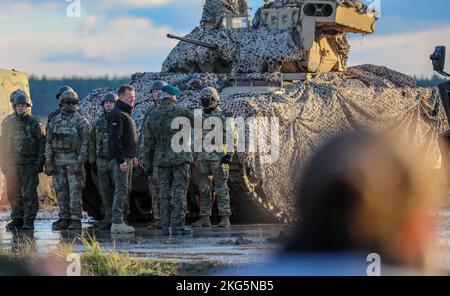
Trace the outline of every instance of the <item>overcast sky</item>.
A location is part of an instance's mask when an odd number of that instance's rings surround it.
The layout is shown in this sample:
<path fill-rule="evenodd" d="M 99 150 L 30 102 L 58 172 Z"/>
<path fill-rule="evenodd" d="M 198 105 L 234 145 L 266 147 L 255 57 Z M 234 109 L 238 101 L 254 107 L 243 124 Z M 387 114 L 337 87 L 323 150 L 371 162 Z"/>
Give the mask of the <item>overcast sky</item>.
<path fill-rule="evenodd" d="M 33 74 L 51 77 L 72 76 L 97 76 L 101 75 L 118 76 L 128 76 L 136 72 L 159 71 L 162 63 L 176 42 L 165 37 L 168 32 L 184 35 L 199 23 L 202 11 L 203 0 L 81 0 L 81 18 L 71 18 L 67 16 L 66 10 L 70 0 L 0 0 L 0 68 L 13 68 Z M 408 74 L 430 76 L 432 72 L 429 57 L 436 45 L 441 44 L 450 47 L 450 0 L 381 0 L 381 14 L 377 32 L 374 36 L 351 35 L 352 51 L 350 61 L 351 65 L 366 63 L 381 64 Z M 248 0 L 249 4 L 253 9 L 253 13 L 263 4 L 263 0 Z"/>

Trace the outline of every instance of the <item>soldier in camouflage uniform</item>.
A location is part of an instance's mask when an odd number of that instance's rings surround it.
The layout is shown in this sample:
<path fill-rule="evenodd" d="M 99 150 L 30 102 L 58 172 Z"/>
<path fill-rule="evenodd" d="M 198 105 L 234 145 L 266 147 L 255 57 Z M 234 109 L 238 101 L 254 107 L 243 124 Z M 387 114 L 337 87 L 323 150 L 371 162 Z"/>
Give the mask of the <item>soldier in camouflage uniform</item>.
<path fill-rule="evenodd" d="M 147 170 L 149 186 L 149 191 L 151 195 L 152 200 L 152 204 L 153 214 L 154 220 L 152 224 L 148 226 L 148 229 L 161 229 L 160 211 L 159 200 L 159 184 L 157 167 L 154 166 L 150 175 Z M 149 107 L 146 113 L 144 118 L 143 123 L 141 130 L 139 142 L 139 157 L 140 163 L 144 163 L 145 153 L 143 145 L 143 135 L 147 126 L 147 120 L 149 116 L 156 108 L 160 103 L 161 99 L 162 89 L 168 83 L 163 81 L 155 81 L 152 86 L 151 89 L 154 104 Z"/>
<path fill-rule="evenodd" d="M 49 124 L 53 118 L 61 113 L 61 109 L 62 107 L 60 101 L 60 97 L 64 91 L 69 90 L 74 90 L 69 86 L 62 86 L 57 90 L 56 95 L 56 100 L 58 100 L 59 108 L 49 114 L 47 118 L 47 133 Z M 51 176 L 50 172 L 45 168 L 45 173 L 47 176 Z M 53 181 L 53 186 L 55 186 L 54 182 Z"/>
<path fill-rule="evenodd" d="M 10 96 L 10 103 L 13 110 L 14 110 L 14 105 L 15 97 L 18 95 L 23 94 L 27 95 L 27 93 L 25 91 L 18 89 L 14 91 L 13 91 Z M 14 112 L 10 114 L 6 115 L 3 121 L 5 125 L 6 124 L 11 120 L 13 120 L 17 117 L 15 112 Z"/>
<path fill-rule="evenodd" d="M 57 91 L 56 96 L 56 100 L 58 100 L 59 104 L 59 108 L 48 115 L 47 122 L 47 126 L 53 118 L 61 113 L 61 108 L 60 97 L 65 91 L 69 90 L 73 91 L 73 89 L 69 86 L 61 86 Z"/>
<path fill-rule="evenodd" d="M 89 161 L 93 169 L 97 176 L 99 189 L 105 213 L 104 219 L 96 226 L 101 230 L 110 230 L 112 218 L 112 205 L 114 193 L 113 171 L 111 159 L 109 155 L 108 134 L 108 122 L 109 114 L 115 106 L 118 99 L 117 94 L 109 93 L 104 96 L 102 100 L 102 104 L 104 112 L 102 116 L 96 121 L 92 129 L 90 144 Z"/>
<path fill-rule="evenodd" d="M 2 123 L 1 130 L 2 130 L 0 139 L 2 143 L 0 157 L 2 170 L 5 175 L 7 190 L 7 196 L 12 208 L 11 216 L 12 222 L 9 223 L 6 228 L 11 231 L 21 228 L 25 230 L 34 230 L 34 221 L 39 208 L 37 191 L 37 187 L 39 183 L 38 174 L 43 171 L 44 159 L 45 135 L 45 130 L 43 124 L 36 118 L 31 115 L 32 102 L 26 93 L 22 91 L 16 91 L 13 95 L 13 102 L 14 114 L 5 119 Z"/>
<path fill-rule="evenodd" d="M 216 89 L 209 87 L 202 90 L 200 93 L 204 114 L 203 120 L 210 118 L 217 118 L 222 121 L 223 129 L 223 135 L 218 135 L 223 137 L 223 146 L 212 152 L 206 152 L 204 146 L 202 152 L 196 154 L 196 165 L 198 176 L 200 195 L 200 216 L 202 217 L 191 226 L 196 227 L 211 227 L 210 217 L 212 212 L 211 185 L 210 177 L 213 176 L 214 190 L 217 200 L 219 214 L 221 219 L 218 227 L 230 227 L 229 215 L 231 216 L 229 191 L 227 183 L 229 175 L 229 164 L 232 160 L 233 154 L 237 146 L 237 133 L 233 124 L 227 127 L 226 120 L 226 116 L 219 106 L 220 97 Z M 227 128 L 232 129 L 234 144 L 226 146 L 226 139 Z M 213 129 L 202 128 L 202 143 L 204 143 L 205 138 Z"/>
<path fill-rule="evenodd" d="M 172 148 L 171 144 L 173 136 L 179 132 L 179 130 L 171 128 L 172 121 L 176 118 L 188 118 L 193 125 L 193 113 L 188 109 L 181 107 L 176 104 L 176 97 L 181 91 L 175 87 L 168 85 L 163 87 L 162 100 L 160 104 L 149 116 L 146 127 L 144 131 L 144 161 L 143 165 L 147 171 L 149 175 L 153 174 L 153 167 L 157 166 L 160 189 L 159 195 L 160 199 L 161 227 L 163 235 L 169 235 L 170 222 L 172 222 L 172 234 L 188 234 L 193 231 L 185 226 L 185 219 L 187 207 L 187 191 L 189 183 L 191 164 L 193 161 L 193 156 L 191 151 L 175 152 Z M 172 210 L 170 206 L 170 197 L 172 194 Z"/>
<path fill-rule="evenodd" d="M 54 175 L 54 179 L 53 183 L 57 194 L 59 206 L 59 219 L 52 226 L 53 230 L 80 230 L 82 226 L 81 224 L 82 212 L 82 191 L 85 184 L 85 177 L 84 164 L 88 159 L 88 155 L 90 132 L 90 125 L 86 118 L 77 112 L 77 105 L 79 101 L 77 93 L 68 89 L 60 97 L 61 109 L 61 113 L 55 116 L 49 123 L 45 149 L 46 168 L 50 174 Z"/>

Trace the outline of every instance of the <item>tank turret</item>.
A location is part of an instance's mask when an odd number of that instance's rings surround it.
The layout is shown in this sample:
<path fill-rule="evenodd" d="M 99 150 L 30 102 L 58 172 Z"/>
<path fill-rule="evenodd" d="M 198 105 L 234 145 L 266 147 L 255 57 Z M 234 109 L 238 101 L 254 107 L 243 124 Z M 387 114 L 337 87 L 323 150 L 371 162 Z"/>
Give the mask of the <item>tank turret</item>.
<path fill-rule="evenodd" d="M 251 25 L 245 0 L 212 1 L 206 1 L 201 24 L 183 39 L 177 38 L 181 41 L 169 55 L 163 65 L 163 72 L 205 72 L 239 74 L 277 72 L 293 74 L 337 72 L 343 72 L 346 67 L 350 48 L 346 38 L 347 33 L 371 34 L 375 32 L 376 17 L 365 4 L 357 0 L 346 1 L 328 0 L 277 0 L 269 3 L 268 1 L 257 11 Z M 205 47 L 201 42 L 215 45 Z"/>

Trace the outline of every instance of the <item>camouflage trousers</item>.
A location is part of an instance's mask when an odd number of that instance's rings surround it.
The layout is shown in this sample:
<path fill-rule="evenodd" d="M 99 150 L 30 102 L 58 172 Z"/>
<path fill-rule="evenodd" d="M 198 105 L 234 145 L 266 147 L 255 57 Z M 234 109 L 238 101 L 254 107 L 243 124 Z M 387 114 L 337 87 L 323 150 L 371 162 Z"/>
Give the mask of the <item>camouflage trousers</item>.
<path fill-rule="evenodd" d="M 163 229 L 167 229 L 170 225 L 172 221 L 172 227 L 182 227 L 185 225 L 185 221 L 187 206 L 187 192 L 189 184 L 190 172 L 191 164 L 184 164 L 173 167 L 158 167 L 158 174 L 160 190 L 159 195 L 160 201 L 161 224 Z M 172 195 L 172 207 L 170 200 Z"/>
<path fill-rule="evenodd" d="M 101 196 L 102 200 L 103 208 L 104 208 L 105 220 L 110 221 L 112 220 L 112 209 L 114 194 L 114 178 L 112 169 L 105 170 L 98 168 L 98 178 L 99 192 Z"/>
<path fill-rule="evenodd" d="M 155 166 L 153 169 L 153 175 L 148 177 L 149 187 L 149 191 L 151 195 L 152 201 L 152 207 L 154 219 L 160 219 L 161 215 L 160 214 L 159 189 L 158 168 Z"/>
<path fill-rule="evenodd" d="M 80 220 L 82 217 L 82 192 L 85 185 L 85 172 L 83 163 L 68 165 L 56 166 L 56 172 L 53 178 L 53 183 L 57 195 L 59 208 L 59 219 L 67 219 Z"/>
<path fill-rule="evenodd" d="M 229 189 L 227 183 L 229 176 L 229 166 L 226 164 L 221 164 L 222 161 L 200 160 L 196 162 L 198 177 L 200 196 L 200 216 L 211 216 L 212 212 L 212 201 L 211 182 L 210 178 L 212 175 L 214 186 L 214 191 L 217 199 L 218 210 L 220 216 L 231 216 Z"/>
<path fill-rule="evenodd" d="M 121 171 L 117 160 L 113 160 L 113 170 L 112 168 L 114 187 L 114 192 L 112 206 L 112 223 L 117 224 L 125 223 L 124 222 L 128 214 L 129 200 L 128 200 L 132 185 L 132 179 L 133 167 L 131 159 L 125 159 L 128 165 L 128 169 L 125 173 Z"/>
<path fill-rule="evenodd" d="M 6 194 L 12 209 L 11 215 L 11 219 L 35 219 L 39 208 L 37 189 L 39 182 L 38 175 L 36 172 L 35 166 L 31 165 L 10 165 L 4 170 L 6 182 Z"/>

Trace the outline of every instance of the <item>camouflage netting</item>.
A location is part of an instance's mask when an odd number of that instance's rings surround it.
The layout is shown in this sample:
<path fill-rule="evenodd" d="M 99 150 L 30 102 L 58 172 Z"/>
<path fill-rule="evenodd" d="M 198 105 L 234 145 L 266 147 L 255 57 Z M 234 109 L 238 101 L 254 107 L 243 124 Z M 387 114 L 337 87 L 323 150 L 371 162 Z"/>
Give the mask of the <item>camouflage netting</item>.
<path fill-rule="evenodd" d="M 231 64 L 231 73 L 253 73 L 264 72 L 266 65 L 265 58 L 270 57 L 276 60 L 283 58 L 287 60 L 299 60 L 303 58 L 304 53 L 300 48 L 298 39 L 292 30 L 288 30 L 279 32 L 262 27 L 261 28 L 244 31 L 229 29 L 218 31 L 204 30 L 198 27 L 185 37 L 200 40 L 206 42 L 217 44 L 220 48 L 214 51 L 209 49 L 184 42 L 180 42 L 171 52 L 162 67 L 162 72 L 174 72 L 174 70 L 183 68 L 185 64 L 212 64 L 217 61 L 219 61 L 224 64 Z"/>
<path fill-rule="evenodd" d="M 202 71 L 195 69 L 195 65 L 201 65 L 218 63 L 222 65 L 231 65 L 231 73 L 259 73 L 268 71 L 266 57 L 278 61 L 283 59 L 287 61 L 298 61 L 304 58 L 305 54 L 296 27 L 284 30 L 271 30 L 261 25 L 261 8 L 256 13 L 252 27 L 247 30 L 224 29 L 220 30 L 202 29 L 201 25 L 184 37 L 218 45 L 218 50 L 213 50 L 181 41 L 171 52 L 163 64 L 161 72 L 185 72 L 188 67 L 196 70 L 187 72 L 214 72 L 212 71 Z M 242 6 L 246 6 L 245 1 L 222 0 L 212 0 L 205 3 L 202 21 L 213 20 L 228 14 L 242 14 Z M 340 59 L 345 67 L 348 59 L 349 47 L 345 33 L 332 32 L 324 34 L 334 51 L 339 54 Z M 356 7 L 363 13 L 367 11 L 367 6 L 358 0 L 329 0 L 345 7 Z M 286 7 L 293 6 L 298 7 L 303 4 L 306 0 L 279 0 L 270 3 L 267 7 Z"/>
<path fill-rule="evenodd" d="M 248 12 L 248 5 L 246 0 L 206 0 L 204 5 L 201 23 L 207 22 L 211 22 L 216 23 L 222 16 L 231 14 L 236 15 L 246 15 Z"/>
<path fill-rule="evenodd" d="M 278 117 L 280 121 L 280 158 L 275 164 L 263 163 L 259 155 L 250 153 L 239 153 L 239 160 L 241 169 L 230 176 L 232 200 L 244 200 L 261 206 L 280 221 L 287 222 L 293 221 L 297 218 L 295 214 L 294 180 L 312 152 L 328 138 L 343 131 L 361 127 L 370 127 L 376 129 L 413 131 L 410 141 L 422 146 L 431 162 L 437 163 L 440 157 L 437 139 L 439 134 L 447 128 L 445 118 L 436 89 L 417 88 L 414 79 L 386 68 L 372 65 L 365 65 L 348 68 L 345 74 L 329 73 L 309 77 L 306 81 L 286 86 L 286 94 L 247 94 L 222 96 L 221 103 L 223 109 L 236 117 Z M 200 107 L 198 92 L 202 87 L 213 86 L 221 89 L 228 78 L 226 75 L 200 74 L 139 73 L 132 76 L 133 84 L 137 89 L 137 104 L 133 115 L 140 126 L 145 112 L 151 102 L 149 90 L 153 81 L 163 79 L 181 88 L 182 94 L 179 99 L 179 104 L 192 108 Z M 81 109 L 91 120 L 99 114 L 101 96 L 110 90 L 96 90 L 81 101 Z M 280 79 L 279 74 L 259 74 L 266 79 L 276 81 Z"/>

